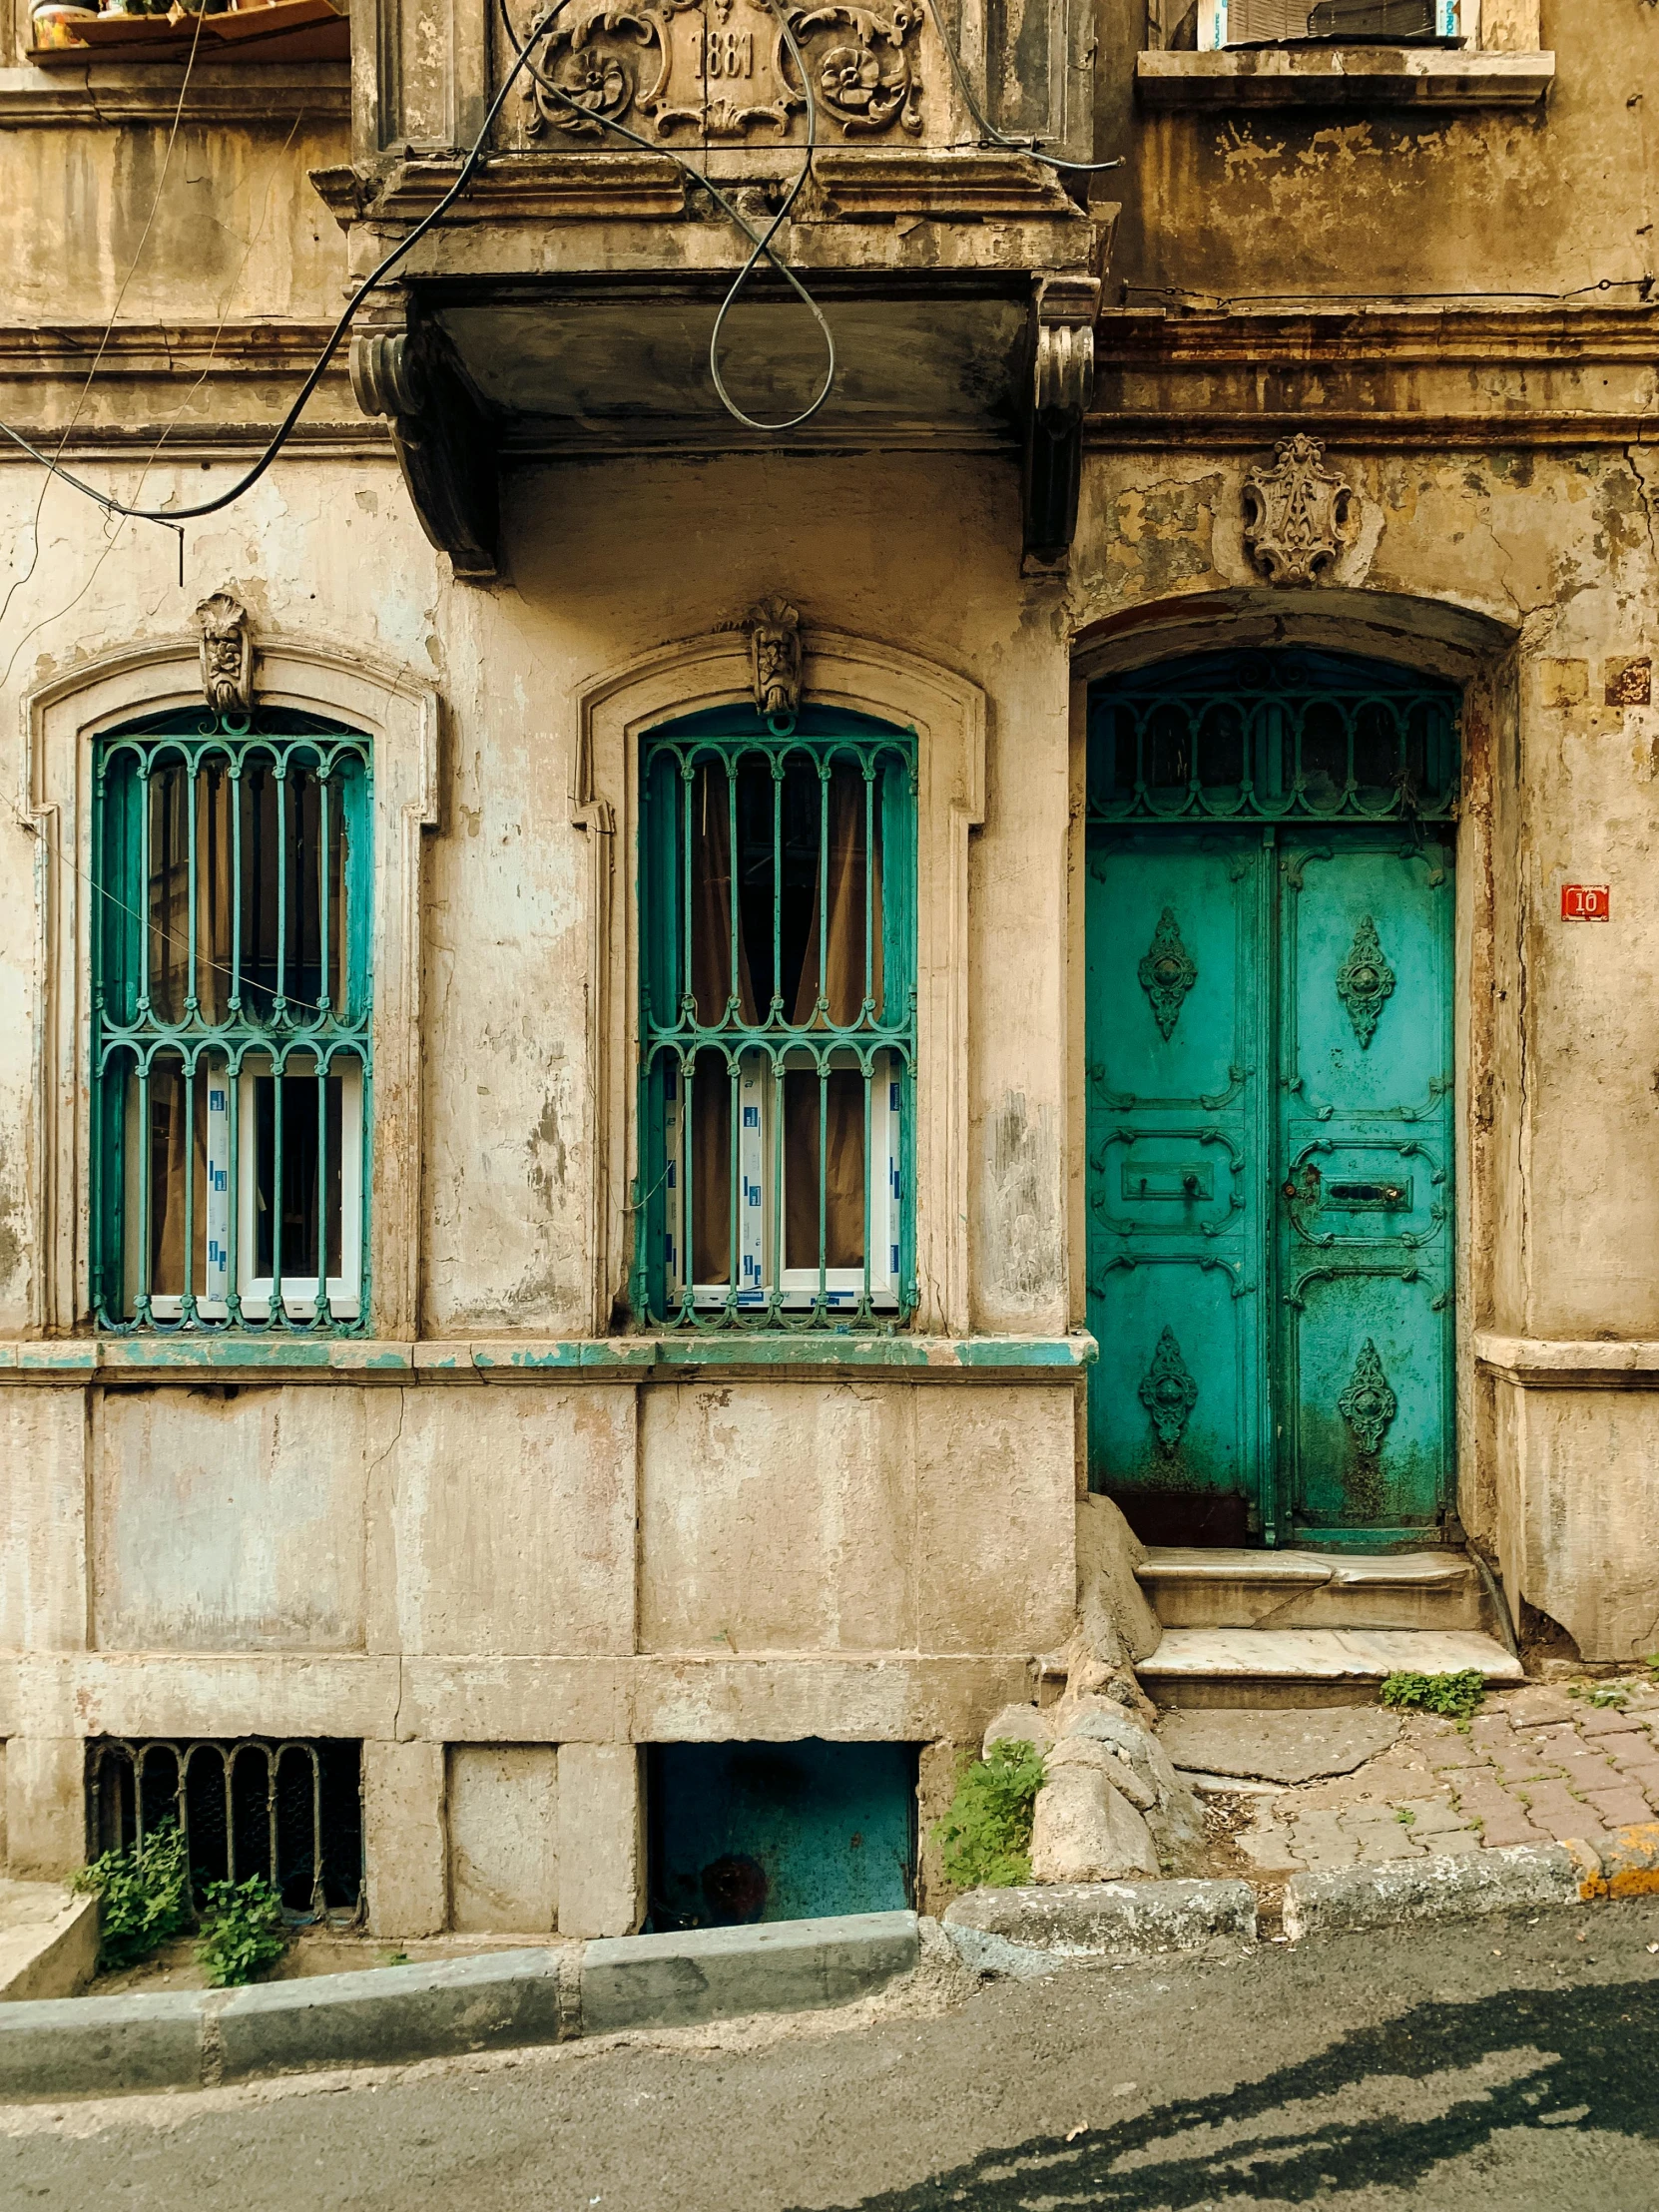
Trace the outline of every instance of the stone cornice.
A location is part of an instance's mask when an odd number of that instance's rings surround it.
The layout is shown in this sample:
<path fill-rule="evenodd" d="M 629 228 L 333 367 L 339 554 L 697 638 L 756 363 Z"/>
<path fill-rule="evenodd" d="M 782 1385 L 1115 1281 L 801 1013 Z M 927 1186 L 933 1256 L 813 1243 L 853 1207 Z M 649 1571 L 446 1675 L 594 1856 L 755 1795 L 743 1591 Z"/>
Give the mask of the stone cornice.
<path fill-rule="evenodd" d="M 268 126 L 303 115 L 320 122 L 345 123 L 349 114 L 349 63 L 345 61 L 294 63 L 244 61 L 199 61 L 188 77 L 179 63 L 87 63 L 47 70 L 31 66 L 0 69 L 0 129 L 47 128 L 117 128 L 147 124 L 172 125 L 184 90 L 183 119 L 195 125 Z"/>
<path fill-rule="evenodd" d="M 1272 309 L 1239 302 L 1208 307 L 1132 306 L 1105 309 L 1097 322 L 1095 350 L 1098 367 L 1247 365 L 1255 369 L 1383 361 L 1398 365 L 1432 365 L 1450 361 L 1507 361 L 1522 365 L 1659 359 L 1659 304 L 1576 305 L 1542 298 L 1524 302 L 1451 304 L 1432 308 L 1382 299 L 1361 306 L 1344 301 Z"/>

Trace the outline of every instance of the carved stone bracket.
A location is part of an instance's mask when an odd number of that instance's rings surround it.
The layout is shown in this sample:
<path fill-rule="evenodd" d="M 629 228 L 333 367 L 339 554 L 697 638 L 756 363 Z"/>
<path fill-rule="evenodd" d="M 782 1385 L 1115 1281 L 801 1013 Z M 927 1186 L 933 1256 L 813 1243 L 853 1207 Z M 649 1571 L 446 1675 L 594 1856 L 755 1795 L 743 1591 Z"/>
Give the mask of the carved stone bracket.
<path fill-rule="evenodd" d="M 1094 330 L 1101 296 L 1100 280 L 1090 276 L 1050 275 L 1039 279 L 1034 306 L 1034 359 L 1026 429 L 1023 510 L 1024 556 L 1029 567 L 1060 568 L 1068 561 L 1076 524 L 1081 473 L 1083 421 L 1094 390 Z"/>
<path fill-rule="evenodd" d="M 1277 443 L 1274 467 L 1255 467 L 1244 483 L 1245 545 L 1259 568 L 1274 584 L 1309 585 L 1335 562 L 1345 543 L 1344 526 L 1354 494 L 1351 486 L 1325 466 L 1322 442 L 1300 433 Z"/>
<path fill-rule="evenodd" d="M 704 136 L 744 140 L 758 130 L 775 140 L 798 132 L 807 97 L 778 14 L 765 0 L 589 0 L 561 19 L 546 41 L 544 61 L 524 86 L 529 137 L 551 130 L 578 140 L 605 141 L 610 121 L 664 139 Z M 820 114 L 851 140 L 897 129 L 919 134 L 921 87 L 912 52 L 924 9 L 914 0 L 895 0 L 888 10 L 853 4 L 791 6 L 783 13 L 806 61 Z"/>
<path fill-rule="evenodd" d="M 248 612 L 231 592 L 222 590 L 200 604 L 196 615 L 201 628 L 201 664 L 204 694 L 210 707 L 216 714 L 247 716 L 253 712 L 253 638 Z"/>
<path fill-rule="evenodd" d="M 486 583 L 498 574 L 499 492 L 495 443 L 490 424 L 434 332 L 364 331 L 353 340 L 351 370 L 352 390 L 363 413 L 389 418 L 402 475 L 425 534 L 433 545 L 449 555 L 457 580 Z"/>

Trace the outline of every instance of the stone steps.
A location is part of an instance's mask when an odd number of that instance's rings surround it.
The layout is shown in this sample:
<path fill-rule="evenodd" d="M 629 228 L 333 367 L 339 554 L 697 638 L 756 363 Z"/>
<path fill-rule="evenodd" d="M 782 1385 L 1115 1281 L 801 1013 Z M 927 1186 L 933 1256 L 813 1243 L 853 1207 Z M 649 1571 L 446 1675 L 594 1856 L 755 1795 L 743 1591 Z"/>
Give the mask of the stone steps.
<path fill-rule="evenodd" d="M 1520 1683 L 1522 1667 L 1496 1638 L 1471 1629 L 1189 1627 L 1167 1627 L 1155 1652 L 1136 1666 L 1144 1690 L 1162 1708 L 1254 1709 L 1372 1704 L 1383 1679 L 1395 1672 L 1434 1674 L 1479 1670 L 1491 1684 Z"/>
<path fill-rule="evenodd" d="M 1489 1630 L 1493 1625 L 1479 1572 L 1464 1552 L 1446 1549 L 1372 1555 L 1290 1550 L 1155 1547 L 1135 1571 L 1162 1624 L 1169 1629 L 1388 1629 L 1426 1631 Z"/>

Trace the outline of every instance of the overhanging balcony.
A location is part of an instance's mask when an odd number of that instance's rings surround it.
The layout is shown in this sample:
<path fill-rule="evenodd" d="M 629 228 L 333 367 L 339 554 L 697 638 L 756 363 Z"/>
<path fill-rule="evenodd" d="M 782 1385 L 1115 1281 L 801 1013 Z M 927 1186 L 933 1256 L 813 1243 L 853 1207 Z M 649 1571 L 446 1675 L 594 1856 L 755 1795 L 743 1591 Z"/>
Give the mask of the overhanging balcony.
<path fill-rule="evenodd" d="M 421 521 L 463 577 L 487 581 L 497 570 L 496 485 L 500 463 L 521 457 L 667 449 L 712 452 L 783 443 L 795 449 L 1025 447 L 1027 558 L 1052 566 L 1069 544 L 1099 285 L 1115 208 L 1079 196 L 1028 154 L 983 141 L 930 13 L 906 0 L 882 8 L 787 6 L 793 51 L 768 0 L 655 0 L 632 10 L 580 0 L 565 9 L 503 104 L 484 163 L 452 212 L 422 238 L 357 319 L 352 371 L 360 404 L 390 418 Z M 366 274 L 447 192 L 535 18 L 505 23 L 479 0 L 383 0 L 376 40 L 359 33 L 354 164 L 314 179 L 350 239 L 353 274 Z M 1002 41 L 962 56 L 967 78 L 995 130 L 1082 162 L 1092 151 L 1090 0 L 998 14 Z M 835 340 L 835 377 L 825 405 L 790 430 L 825 380 L 827 347 L 814 315 L 773 268 L 761 267 L 725 316 L 719 362 L 738 414 L 723 405 L 709 366 L 717 316 L 752 241 L 691 171 L 700 172 L 759 234 L 796 188 L 774 246 L 817 299 Z"/>

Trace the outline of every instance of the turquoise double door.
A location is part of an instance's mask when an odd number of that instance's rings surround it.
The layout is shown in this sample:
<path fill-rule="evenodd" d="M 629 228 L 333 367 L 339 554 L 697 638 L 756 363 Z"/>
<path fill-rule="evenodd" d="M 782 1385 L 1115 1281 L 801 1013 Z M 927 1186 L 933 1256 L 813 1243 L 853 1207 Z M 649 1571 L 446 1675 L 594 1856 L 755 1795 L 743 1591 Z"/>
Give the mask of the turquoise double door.
<path fill-rule="evenodd" d="M 1432 1541 L 1453 1490 L 1453 860 L 1449 824 L 1263 824 L 1130 827 L 1091 821 L 1087 852 L 1088 1323 L 1101 1349 L 1088 1388 L 1091 1483 L 1117 1497 L 1147 1541 L 1384 1545 Z"/>

